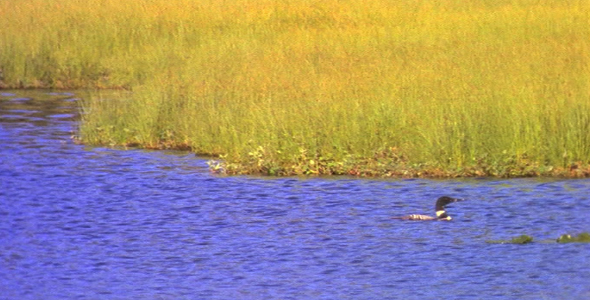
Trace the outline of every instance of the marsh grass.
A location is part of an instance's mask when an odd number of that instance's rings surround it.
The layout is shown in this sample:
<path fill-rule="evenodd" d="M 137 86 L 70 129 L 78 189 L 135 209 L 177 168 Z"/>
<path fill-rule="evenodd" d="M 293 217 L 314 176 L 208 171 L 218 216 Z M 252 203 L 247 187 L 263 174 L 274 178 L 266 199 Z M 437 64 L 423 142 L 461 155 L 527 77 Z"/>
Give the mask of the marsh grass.
<path fill-rule="evenodd" d="M 309 174 L 341 174 L 398 176 L 530 176 L 547 175 L 590 176 L 590 2 L 570 0 L 425 1 L 364 1 L 254 0 L 149 1 L 9 0 L 0 2 L 0 68 L 3 72 L 2 85 L 11 87 L 102 88 L 126 88 L 119 95 L 99 91 L 84 101 L 80 137 L 84 142 L 94 144 L 129 145 L 154 148 L 189 148 L 200 154 L 221 155 L 220 161 L 211 162 L 212 169 L 228 173 Z"/>

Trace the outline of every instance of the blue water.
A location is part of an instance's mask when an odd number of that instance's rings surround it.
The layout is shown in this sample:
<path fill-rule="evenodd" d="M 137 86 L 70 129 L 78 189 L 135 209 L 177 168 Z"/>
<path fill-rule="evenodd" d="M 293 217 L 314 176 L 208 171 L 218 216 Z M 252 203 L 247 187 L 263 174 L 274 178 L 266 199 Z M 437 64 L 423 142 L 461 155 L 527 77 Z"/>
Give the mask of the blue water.
<path fill-rule="evenodd" d="M 185 152 L 118 150 L 74 144 L 70 137 L 76 130 L 78 94 L 36 91 L 0 92 L 0 299 L 438 299 L 590 299 L 590 244 L 557 244 L 551 241 L 565 233 L 590 232 L 590 180 L 519 179 L 515 180 L 387 180 L 346 178 L 291 178 L 223 177 L 208 172 L 205 160 Z M 443 194 L 467 199 L 449 206 L 448 212 L 455 219 L 450 222 L 414 222 L 395 220 L 390 217 L 416 213 L 433 214 L 434 200 Z M 522 234 L 534 236 L 535 243 L 523 245 L 485 243 L 489 240 L 510 239 Z"/>

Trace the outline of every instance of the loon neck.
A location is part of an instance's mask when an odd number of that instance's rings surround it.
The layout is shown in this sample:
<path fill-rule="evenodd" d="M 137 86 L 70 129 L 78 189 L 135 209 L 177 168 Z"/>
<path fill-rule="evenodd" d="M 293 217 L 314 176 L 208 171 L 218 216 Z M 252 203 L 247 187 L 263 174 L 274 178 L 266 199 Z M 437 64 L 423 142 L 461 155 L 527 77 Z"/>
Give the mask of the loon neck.
<path fill-rule="evenodd" d="M 452 218 L 448 215 L 447 215 L 445 210 L 437 210 L 436 213 L 436 218 L 440 220 L 451 220 Z"/>

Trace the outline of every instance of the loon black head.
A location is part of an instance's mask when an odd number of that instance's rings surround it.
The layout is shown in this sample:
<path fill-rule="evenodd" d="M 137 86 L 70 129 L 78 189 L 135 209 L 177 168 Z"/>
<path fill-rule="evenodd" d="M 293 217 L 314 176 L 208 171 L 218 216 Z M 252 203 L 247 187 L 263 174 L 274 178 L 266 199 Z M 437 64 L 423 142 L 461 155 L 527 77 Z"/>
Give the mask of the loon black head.
<path fill-rule="evenodd" d="M 462 199 L 455 198 L 444 196 L 437 199 L 435 206 L 436 217 L 424 215 L 415 214 L 407 216 L 401 217 L 396 218 L 407 220 L 445 220 L 447 221 L 453 219 L 445 212 L 445 206 L 453 202 L 462 201 Z"/>
<path fill-rule="evenodd" d="M 445 207 L 447 205 L 454 202 L 462 201 L 462 199 L 454 198 L 446 196 L 441 196 L 443 197 L 438 198 L 435 205 L 436 218 L 439 220 L 451 220 L 451 217 L 446 214 Z"/>
<path fill-rule="evenodd" d="M 454 198 L 446 196 L 441 196 L 443 197 L 438 198 L 435 205 L 435 209 L 436 211 L 440 210 L 444 210 L 444 207 L 449 204 L 455 202 L 462 201 L 462 199 Z"/>

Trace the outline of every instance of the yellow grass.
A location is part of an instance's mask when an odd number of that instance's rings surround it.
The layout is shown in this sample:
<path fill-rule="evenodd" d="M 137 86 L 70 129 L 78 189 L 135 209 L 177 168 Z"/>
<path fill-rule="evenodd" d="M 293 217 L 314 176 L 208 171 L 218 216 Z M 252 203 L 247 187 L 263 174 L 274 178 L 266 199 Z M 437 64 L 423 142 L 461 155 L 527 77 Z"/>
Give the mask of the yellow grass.
<path fill-rule="evenodd" d="M 590 157 L 590 1 L 544 0 L 454 1 L 450 0 L 350 1 L 272 0 L 199 1 L 31 0 L 5 0 L 0 3 L 0 68 L 4 74 L 3 85 L 14 87 L 123 87 L 132 91 L 112 98 L 98 92 L 85 103 L 86 114 L 81 125 L 81 140 L 90 143 L 129 144 L 150 147 L 189 147 L 200 153 L 224 155 L 225 163 L 212 166 L 231 172 L 393 174 L 432 175 L 487 175 L 510 176 L 550 174 L 556 170 L 578 176 L 588 176 Z"/>

